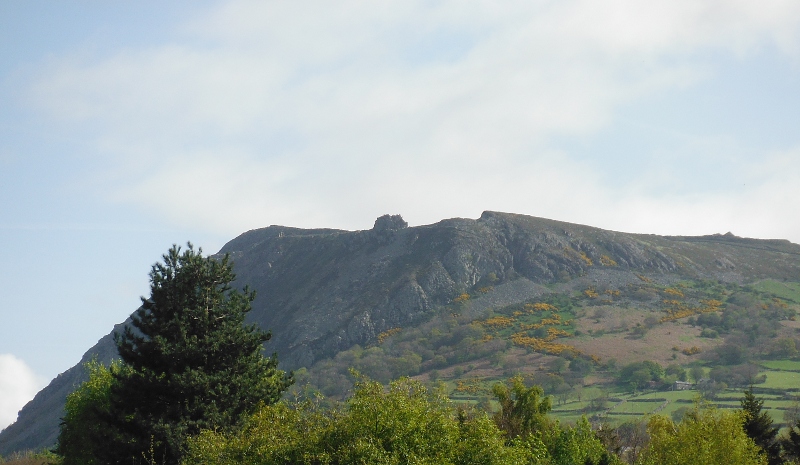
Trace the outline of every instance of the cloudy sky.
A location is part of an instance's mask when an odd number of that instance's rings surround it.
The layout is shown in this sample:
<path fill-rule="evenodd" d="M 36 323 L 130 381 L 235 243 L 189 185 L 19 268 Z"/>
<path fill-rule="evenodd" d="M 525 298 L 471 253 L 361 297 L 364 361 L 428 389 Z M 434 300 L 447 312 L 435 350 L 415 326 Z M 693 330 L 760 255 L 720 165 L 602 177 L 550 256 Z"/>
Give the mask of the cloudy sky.
<path fill-rule="evenodd" d="M 138 296 L 146 294 L 148 269 L 171 244 L 192 241 L 211 253 L 245 230 L 271 225 L 368 229 L 381 213 L 400 213 L 413 226 L 455 216 L 477 218 L 483 210 L 507 211 L 632 232 L 693 235 L 732 232 L 741 236 L 800 240 L 800 5 L 796 0 L 714 0 L 466 2 L 462 1 L 306 2 L 224 1 L 54 2 L 0 2 L 0 294 L 0 428 L 13 421 L 20 406 L 53 377 L 79 361 L 81 354 L 138 306 Z"/>

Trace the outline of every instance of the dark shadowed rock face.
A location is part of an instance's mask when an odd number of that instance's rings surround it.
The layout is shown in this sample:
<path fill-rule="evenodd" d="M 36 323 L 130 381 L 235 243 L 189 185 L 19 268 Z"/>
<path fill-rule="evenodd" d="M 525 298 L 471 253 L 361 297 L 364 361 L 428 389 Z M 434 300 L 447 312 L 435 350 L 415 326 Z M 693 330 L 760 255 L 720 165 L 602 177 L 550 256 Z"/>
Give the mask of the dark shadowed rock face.
<path fill-rule="evenodd" d="M 272 349 L 277 350 L 286 367 L 293 368 L 306 365 L 356 344 L 367 345 L 382 331 L 419 322 L 435 306 L 445 304 L 490 276 L 500 282 L 524 278 L 540 285 L 564 281 L 585 275 L 591 270 L 604 269 L 610 272 L 679 274 L 708 277 L 725 271 L 725 279 L 745 280 L 757 277 L 759 272 L 736 274 L 736 263 L 754 259 L 723 236 L 701 240 L 627 234 L 519 215 L 485 212 L 479 220 L 451 219 L 433 225 L 407 228 L 400 217 L 380 217 L 373 230 L 353 232 L 331 231 L 301 235 L 267 233 L 271 228 L 246 233 L 224 247 L 221 252 L 233 254 L 241 282 L 259 291 L 251 319 L 274 332 Z M 797 246 L 785 242 L 774 253 L 787 257 L 799 251 Z M 782 273 L 797 269 L 797 254 L 785 263 Z M 776 271 L 764 269 L 760 273 L 765 276 Z"/>
<path fill-rule="evenodd" d="M 544 219 L 504 213 L 486 212 L 478 219 L 448 219 L 432 225 L 411 227 L 398 215 L 379 217 L 370 231 L 350 231 L 272 226 L 247 232 L 226 244 L 219 254 L 230 254 L 235 264 L 237 284 L 254 289 L 258 293 L 249 320 L 273 332 L 266 351 L 278 353 L 283 369 L 295 369 L 358 344 L 367 345 L 388 329 L 411 326 L 423 321 L 438 306 L 448 304 L 461 293 L 486 285 L 519 283 L 506 288 L 519 290 L 518 299 L 528 298 L 522 291 L 587 276 L 626 280 L 638 275 L 707 278 L 743 282 L 769 277 L 797 276 L 800 269 L 800 246 L 784 241 L 768 241 L 739 238 L 730 234 L 698 237 L 674 237 L 628 234 Z M 60 375 L 21 411 L 19 420 L 0 434 L 0 454 L 5 455 L 15 450 L 48 446 L 54 442 L 66 395 L 84 379 L 80 365 Z M 109 361 L 116 351 L 110 334 L 84 355 L 84 361 L 98 353 L 101 361 Z"/>

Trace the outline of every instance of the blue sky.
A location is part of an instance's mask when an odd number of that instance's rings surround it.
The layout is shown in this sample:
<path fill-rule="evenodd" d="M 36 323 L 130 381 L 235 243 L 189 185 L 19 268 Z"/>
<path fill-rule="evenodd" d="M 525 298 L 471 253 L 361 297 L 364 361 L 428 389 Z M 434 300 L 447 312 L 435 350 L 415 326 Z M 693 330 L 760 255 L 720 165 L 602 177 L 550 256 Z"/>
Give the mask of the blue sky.
<path fill-rule="evenodd" d="M 800 5 L 795 1 L 609 1 L 570 0 L 521 2 L 314 2 L 202 1 L 198 2 L 0 1 L 0 239 L 5 247 L 0 266 L 0 400 L 0 427 L 14 420 L 18 408 L 46 382 L 78 361 L 82 353 L 137 307 L 139 296 L 146 294 L 148 269 L 171 244 L 192 241 L 211 253 L 245 230 L 271 225 L 365 229 L 382 213 L 400 213 L 413 226 L 455 216 L 477 218 L 483 210 L 509 211 L 631 232 L 690 235 L 731 232 L 745 237 L 800 239 Z"/>

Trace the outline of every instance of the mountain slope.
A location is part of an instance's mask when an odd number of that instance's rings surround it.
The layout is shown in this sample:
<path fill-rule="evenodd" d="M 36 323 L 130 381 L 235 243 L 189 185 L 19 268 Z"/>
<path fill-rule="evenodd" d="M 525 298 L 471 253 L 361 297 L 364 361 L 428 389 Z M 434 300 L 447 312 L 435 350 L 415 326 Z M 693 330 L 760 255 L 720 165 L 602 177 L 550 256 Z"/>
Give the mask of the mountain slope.
<path fill-rule="evenodd" d="M 478 219 L 448 219 L 435 224 L 409 228 L 399 215 L 378 218 L 373 229 L 365 231 L 309 230 L 277 226 L 250 231 L 229 242 L 219 252 L 233 257 L 239 285 L 248 285 L 258 293 L 249 320 L 274 333 L 266 350 L 278 352 L 283 369 L 306 367 L 356 345 L 367 346 L 376 342 L 380 335 L 397 328 L 418 326 L 466 293 L 491 287 L 492 291 L 463 307 L 475 319 L 491 308 L 519 303 L 550 292 L 571 292 L 591 286 L 619 287 L 646 278 L 670 283 L 682 279 L 702 279 L 744 284 L 764 279 L 796 280 L 800 273 L 800 246 L 787 241 L 744 239 L 729 234 L 698 237 L 672 237 L 621 233 L 556 221 L 506 213 L 486 212 Z M 21 411 L 18 421 L 0 434 L 0 455 L 16 450 L 48 446 L 54 442 L 65 396 L 84 378 L 80 364 L 57 377 Z M 85 354 L 83 362 L 96 354 L 102 362 L 115 355 L 110 334 Z"/>

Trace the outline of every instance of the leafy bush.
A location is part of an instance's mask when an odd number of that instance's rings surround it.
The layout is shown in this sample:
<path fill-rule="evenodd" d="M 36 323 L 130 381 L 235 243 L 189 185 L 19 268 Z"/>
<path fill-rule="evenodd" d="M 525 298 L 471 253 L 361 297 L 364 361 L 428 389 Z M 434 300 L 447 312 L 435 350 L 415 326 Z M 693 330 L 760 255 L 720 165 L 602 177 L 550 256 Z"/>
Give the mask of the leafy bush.
<path fill-rule="evenodd" d="M 766 458 L 756 444 L 746 435 L 742 426 L 744 419 L 742 412 L 734 412 L 718 411 L 712 408 L 698 408 L 686 414 L 681 422 L 676 424 L 670 419 L 661 415 L 654 416 L 647 425 L 651 439 L 638 464 L 643 465 L 766 465 Z"/>
<path fill-rule="evenodd" d="M 263 407 L 247 421 L 243 429 L 236 434 L 207 431 L 188 442 L 188 453 L 184 465 L 243 465 L 302 464 L 514 464 L 537 463 L 535 452 L 544 453 L 544 446 L 532 447 L 529 443 L 519 442 L 506 446 L 504 436 L 484 412 L 462 410 L 456 411 L 442 392 L 431 392 L 418 382 L 405 378 L 390 383 L 387 391 L 377 382 L 361 377 L 356 384 L 353 396 L 340 408 L 322 411 L 312 402 L 297 404 L 280 403 Z"/>

